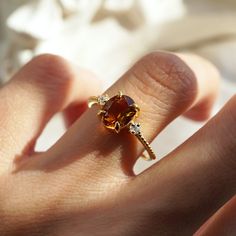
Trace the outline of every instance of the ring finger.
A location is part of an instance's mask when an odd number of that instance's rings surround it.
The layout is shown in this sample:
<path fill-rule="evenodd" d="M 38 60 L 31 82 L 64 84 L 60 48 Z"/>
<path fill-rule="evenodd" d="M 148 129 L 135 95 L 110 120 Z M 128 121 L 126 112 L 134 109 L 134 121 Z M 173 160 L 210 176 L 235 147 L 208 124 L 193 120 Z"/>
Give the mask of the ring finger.
<path fill-rule="evenodd" d="M 178 55 L 162 52 L 155 52 L 146 56 L 139 61 L 112 86 L 106 93 L 111 97 L 117 94 L 119 90 L 131 97 L 141 109 L 141 113 L 138 119 L 142 126 L 142 132 L 150 143 L 158 133 L 175 118 L 188 110 L 187 116 L 194 114 L 194 109 L 198 110 L 202 117 L 196 117 L 196 119 L 206 118 L 212 105 L 218 89 L 218 74 L 214 67 L 206 61 L 198 57 L 189 55 Z M 132 135 L 127 132 L 123 132 L 117 135 L 104 128 L 96 114 L 98 109 L 92 108 L 83 115 L 56 144 L 48 152 L 45 157 L 39 160 L 42 168 L 59 168 L 66 165 L 75 163 L 74 167 L 77 171 L 78 165 L 85 165 L 90 171 L 95 168 L 100 170 L 100 173 L 107 175 L 112 174 L 112 176 L 133 175 L 133 166 L 136 160 L 144 150 L 143 146 L 136 141 Z"/>

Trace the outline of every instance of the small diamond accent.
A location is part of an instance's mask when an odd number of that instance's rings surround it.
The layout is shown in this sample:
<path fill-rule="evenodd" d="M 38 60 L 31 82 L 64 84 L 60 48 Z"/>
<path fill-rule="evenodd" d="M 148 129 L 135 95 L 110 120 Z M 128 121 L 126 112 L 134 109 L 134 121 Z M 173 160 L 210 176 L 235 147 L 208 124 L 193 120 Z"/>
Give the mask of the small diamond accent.
<path fill-rule="evenodd" d="M 105 104 L 109 99 L 108 95 L 100 95 L 102 96 L 98 96 L 97 100 L 98 100 L 99 105 L 105 105 Z"/>
<path fill-rule="evenodd" d="M 140 132 L 140 124 L 138 123 L 131 123 L 129 127 L 130 134 L 131 133 L 135 135 L 139 134 Z"/>

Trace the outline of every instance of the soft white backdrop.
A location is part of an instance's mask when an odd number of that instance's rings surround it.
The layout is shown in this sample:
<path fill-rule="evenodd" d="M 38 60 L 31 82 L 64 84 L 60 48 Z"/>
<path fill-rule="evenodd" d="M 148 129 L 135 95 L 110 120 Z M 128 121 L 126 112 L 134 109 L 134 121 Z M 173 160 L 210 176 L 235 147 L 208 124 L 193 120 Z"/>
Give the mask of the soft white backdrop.
<path fill-rule="evenodd" d="M 104 83 L 104 89 L 114 82 L 131 64 L 143 55 L 153 50 L 190 51 L 206 57 L 218 66 L 222 74 L 223 80 L 221 94 L 215 107 L 214 113 L 218 111 L 227 100 L 235 93 L 236 85 L 236 70 L 235 66 L 236 58 L 236 0 L 137 0 L 27 0 L 0 0 L 0 78 L 3 83 L 22 65 L 38 54 L 48 52 L 63 56 L 75 64 L 86 67 L 97 73 Z M 153 143 L 154 149 L 160 158 L 181 143 L 203 125 L 191 122 L 182 118 L 178 118 Z M 44 150 L 53 143 L 64 131 L 60 116 L 56 116 L 49 124 L 38 144 L 38 149 Z M 140 171 L 151 164 L 140 160 L 135 170 Z"/>

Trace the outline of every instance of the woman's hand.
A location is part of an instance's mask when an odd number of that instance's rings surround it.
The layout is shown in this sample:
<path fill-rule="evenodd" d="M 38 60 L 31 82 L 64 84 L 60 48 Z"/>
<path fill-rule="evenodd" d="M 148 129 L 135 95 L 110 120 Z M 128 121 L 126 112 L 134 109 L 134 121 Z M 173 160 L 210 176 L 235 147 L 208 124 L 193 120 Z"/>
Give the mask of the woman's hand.
<path fill-rule="evenodd" d="M 96 114 L 96 107 L 85 112 L 85 106 L 88 96 L 99 94 L 99 84 L 90 73 L 81 70 L 77 73 L 66 61 L 59 57 L 50 55 L 43 55 L 35 58 L 20 70 L 0 91 L 0 174 L 0 235 L 46 235 L 81 236 L 160 235 L 191 235 L 214 213 L 235 194 L 236 188 L 236 123 L 236 97 L 232 98 L 219 114 L 187 141 L 166 157 L 138 176 L 133 173 L 133 165 L 144 149 L 132 135 L 124 132 L 118 135 L 108 132 L 102 125 Z M 208 118 L 218 90 L 219 76 L 214 67 L 203 59 L 189 55 L 177 55 L 161 52 L 156 52 L 143 57 L 106 92 L 111 96 L 121 90 L 135 100 L 142 110 L 139 120 L 143 126 L 143 132 L 148 141 L 152 141 L 173 119 L 182 114 L 196 120 L 204 120 Z M 54 114 L 63 111 L 69 129 L 56 144 L 44 153 L 34 153 L 34 146 L 44 127 Z M 219 223 L 212 228 L 220 227 Z"/>

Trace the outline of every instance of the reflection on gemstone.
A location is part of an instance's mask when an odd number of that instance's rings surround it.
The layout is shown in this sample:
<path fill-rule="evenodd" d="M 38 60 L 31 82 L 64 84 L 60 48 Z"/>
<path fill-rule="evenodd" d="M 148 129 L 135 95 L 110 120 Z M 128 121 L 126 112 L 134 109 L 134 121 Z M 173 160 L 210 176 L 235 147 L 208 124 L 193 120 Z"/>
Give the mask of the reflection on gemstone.
<path fill-rule="evenodd" d="M 105 126 L 110 129 L 118 131 L 128 125 L 131 120 L 137 115 L 137 108 L 133 105 L 135 104 L 133 100 L 133 99 L 128 96 L 124 95 L 121 96 L 117 95 L 108 100 L 105 104 L 102 109 L 102 110 L 106 111 L 102 115 L 102 120 Z M 116 129 L 120 128 L 119 129 L 119 130 Z"/>

